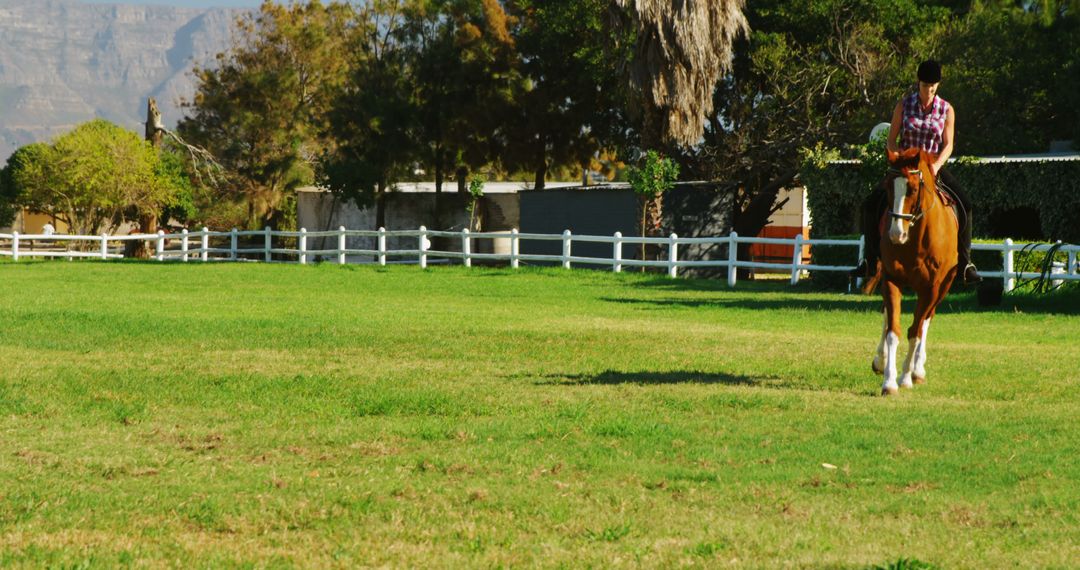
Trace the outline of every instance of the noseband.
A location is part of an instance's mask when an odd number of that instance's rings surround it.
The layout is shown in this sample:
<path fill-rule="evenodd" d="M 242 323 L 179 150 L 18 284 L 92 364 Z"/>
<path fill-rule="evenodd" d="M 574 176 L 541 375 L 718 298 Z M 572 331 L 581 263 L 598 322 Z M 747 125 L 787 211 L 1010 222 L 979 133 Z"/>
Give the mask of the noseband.
<path fill-rule="evenodd" d="M 896 219 L 906 220 L 913 224 L 923 217 L 925 212 L 922 208 L 922 194 L 920 191 L 917 196 L 917 200 L 914 208 L 912 214 L 897 213 L 890 209 L 887 212 L 890 217 Z M 887 172 L 891 175 L 893 179 L 901 177 L 907 179 L 907 175 L 903 171 L 893 168 L 889 168 Z M 921 169 L 918 173 L 920 184 L 920 189 L 924 182 Z M 934 205 L 931 202 L 931 207 Z"/>

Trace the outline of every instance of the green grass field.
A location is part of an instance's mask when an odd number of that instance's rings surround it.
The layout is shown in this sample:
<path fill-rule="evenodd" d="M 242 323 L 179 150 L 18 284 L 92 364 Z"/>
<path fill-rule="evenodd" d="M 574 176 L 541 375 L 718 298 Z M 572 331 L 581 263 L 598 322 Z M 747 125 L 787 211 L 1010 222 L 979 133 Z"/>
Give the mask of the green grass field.
<path fill-rule="evenodd" d="M 949 297 L 930 330 L 929 383 L 890 399 L 876 397 L 881 383 L 868 366 L 880 326 L 877 299 L 762 283 L 724 283 L 588 271 L 212 264 L 36 262 L 0 264 L 0 567 L 59 567 L 762 567 L 1076 567 L 1080 552 L 1080 291 L 1040 298 L 1008 297 L 1001 309 L 979 309 L 970 294 Z"/>

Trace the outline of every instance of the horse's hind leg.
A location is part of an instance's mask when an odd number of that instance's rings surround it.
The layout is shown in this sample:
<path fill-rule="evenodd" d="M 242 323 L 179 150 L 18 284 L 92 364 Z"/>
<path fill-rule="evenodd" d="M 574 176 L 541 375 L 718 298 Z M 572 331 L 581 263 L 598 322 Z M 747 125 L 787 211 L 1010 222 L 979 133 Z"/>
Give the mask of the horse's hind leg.
<path fill-rule="evenodd" d="M 917 350 L 913 362 L 911 378 L 915 385 L 926 383 L 926 373 L 925 366 L 927 358 L 927 344 L 928 330 L 933 317 L 932 314 L 922 322 L 921 333 L 917 346 Z"/>
<path fill-rule="evenodd" d="M 884 365 L 886 357 L 886 337 L 889 329 L 888 324 L 888 314 L 887 310 L 883 305 L 883 324 L 881 336 L 871 364 L 873 373 L 880 375 L 884 373 Z"/>
<path fill-rule="evenodd" d="M 927 359 L 927 341 L 929 325 L 936 313 L 936 308 L 945 297 L 948 292 L 953 280 L 955 268 L 952 273 L 945 278 L 938 286 L 935 298 L 932 304 L 926 319 L 922 323 L 920 339 L 918 346 L 918 350 L 914 361 L 912 373 L 912 379 L 915 384 L 922 384 L 926 382 L 926 372 L 925 367 Z"/>
<path fill-rule="evenodd" d="M 901 388 L 910 388 L 915 383 L 925 383 L 926 337 L 930 322 L 939 299 L 934 291 L 930 293 L 920 292 L 912 326 L 908 329 L 909 350 L 904 365 L 904 369 L 899 384 Z"/>

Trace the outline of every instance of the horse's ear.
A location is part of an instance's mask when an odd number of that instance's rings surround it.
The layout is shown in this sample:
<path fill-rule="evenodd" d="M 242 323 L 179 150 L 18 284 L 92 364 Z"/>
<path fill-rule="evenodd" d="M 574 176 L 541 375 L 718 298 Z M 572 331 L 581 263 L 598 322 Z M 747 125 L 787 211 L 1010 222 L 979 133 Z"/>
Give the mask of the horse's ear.
<path fill-rule="evenodd" d="M 903 151 L 903 157 L 909 159 L 917 158 L 921 158 L 925 154 L 923 150 L 918 147 L 910 147 Z"/>

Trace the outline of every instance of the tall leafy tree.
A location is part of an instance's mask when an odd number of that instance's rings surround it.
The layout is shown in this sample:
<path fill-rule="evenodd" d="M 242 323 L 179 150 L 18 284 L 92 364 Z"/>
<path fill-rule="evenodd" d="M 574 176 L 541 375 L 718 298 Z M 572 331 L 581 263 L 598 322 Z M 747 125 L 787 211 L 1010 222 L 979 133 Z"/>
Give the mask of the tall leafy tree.
<path fill-rule="evenodd" d="M 318 181 L 333 192 L 362 206 L 374 204 L 376 208 L 376 227 L 385 227 L 385 195 L 414 162 L 419 150 L 415 137 L 417 114 L 406 73 L 407 51 L 404 39 L 405 3 L 400 0 L 377 0 L 363 7 L 354 23 L 352 41 L 349 46 L 349 57 L 356 62 L 347 78 L 333 92 L 332 103 L 328 109 L 326 135 L 334 144 L 326 148 L 319 158 Z"/>
<path fill-rule="evenodd" d="M 592 157 L 604 147 L 620 145 L 625 127 L 623 109 L 625 93 L 618 72 L 620 62 L 629 59 L 628 42 L 611 42 L 610 31 L 604 20 L 606 0 L 513 0 L 507 4 L 514 19 L 513 32 L 519 59 L 518 67 L 523 81 L 516 83 L 515 101 L 501 127 L 507 142 L 501 157 L 502 165 L 510 170 L 524 170 L 534 173 L 534 188 L 542 189 L 550 170 L 569 165 L 578 169 L 588 165 Z"/>
<path fill-rule="evenodd" d="M 509 32 L 507 14 L 496 0 L 415 0 L 406 5 L 404 29 L 407 46 L 407 74 L 413 90 L 422 163 L 433 171 L 438 194 L 448 173 L 456 175 L 459 191 L 463 190 L 469 172 L 493 161 L 502 149 L 497 134 L 506 110 L 512 101 L 513 87 L 517 80 L 515 43 Z"/>
<path fill-rule="evenodd" d="M 713 95 L 715 103 L 701 147 L 685 158 L 694 177 L 733 181 L 734 229 L 744 235 L 757 235 L 777 206 L 778 191 L 791 184 L 800 166 L 800 149 L 822 143 L 832 146 L 865 141 L 870 129 L 878 122 L 889 120 L 895 102 L 912 83 L 918 61 L 931 54 L 920 42 L 951 14 L 948 9 L 927 6 L 914 0 L 764 0 L 749 4 L 746 14 L 753 32 L 736 46 L 733 72 L 722 81 Z M 744 247 L 739 256 L 746 257 L 749 249 Z"/>
<path fill-rule="evenodd" d="M 743 13 L 743 0 L 688 0 L 677 2 L 666 0 L 613 0 L 610 11 L 613 28 L 624 37 L 631 33 L 633 38 L 633 57 L 622 61 L 631 89 L 631 107 L 640 118 L 642 145 L 646 148 L 658 148 L 665 145 L 692 146 L 699 143 L 704 129 L 706 117 L 712 109 L 712 95 L 718 81 L 730 68 L 734 50 L 734 42 L 747 31 L 747 22 Z"/>
<path fill-rule="evenodd" d="M 1067 2 L 1034 2 L 1023 8 L 1011 5 L 977 7 L 963 16 L 941 25 L 934 36 L 933 49 L 946 67 L 941 91 L 957 108 L 957 153 L 962 154 L 986 154 L 1044 152 L 1053 140 L 1080 140 L 1080 40 L 1080 12 L 1066 10 Z"/>
<path fill-rule="evenodd" d="M 81 125 L 51 143 L 37 143 L 20 148 L 10 157 L 3 175 L 4 184 L 18 197 L 19 205 L 52 215 L 65 222 L 74 233 L 95 235 L 101 231 L 113 229 L 122 222 L 136 220 L 140 212 L 160 211 L 177 203 L 177 196 L 183 192 L 187 184 L 181 172 L 164 164 L 158 151 L 136 134 L 101 119 Z"/>
<path fill-rule="evenodd" d="M 319 137 L 327 132 L 328 112 L 333 92 L 346 80 L 351 62 L 346 48 L 353 20 L 353 7 L 346 2 L 291 2 L 285 5 L 265 0 L 258 11 L 241 16 L 235 24 L 233 48 L 218 55 L 214 64 L 196 69 L 197 93 L 185 106 L 191 114 L 179 123 L 178 130 L 186 140 L 209 150 L 227 170 L 227 186 L 232 196 L 248 204 L 247 226 L 280 225 L 287 214 L 287 204 L 294 188 L 312 180 L 312 161 L 327 143 Z"/>

